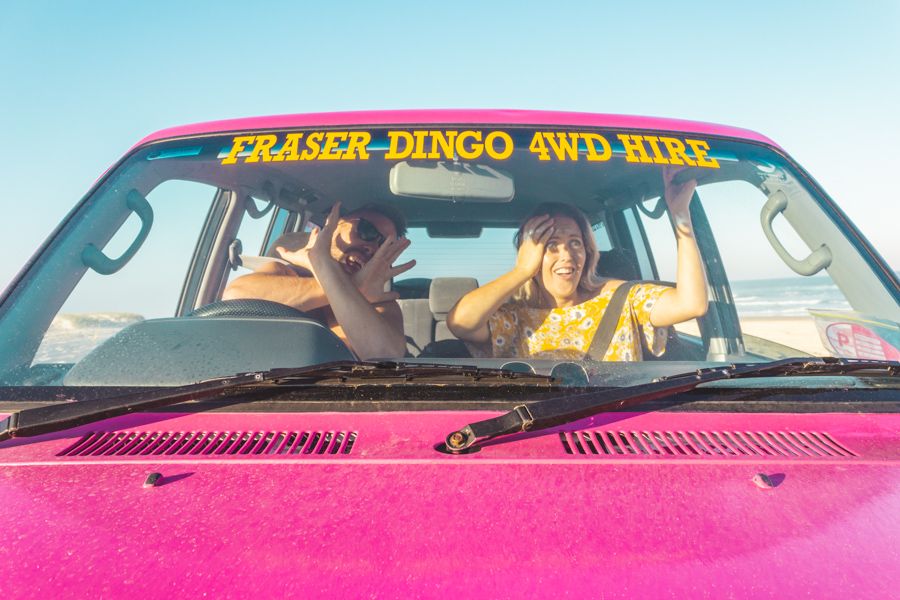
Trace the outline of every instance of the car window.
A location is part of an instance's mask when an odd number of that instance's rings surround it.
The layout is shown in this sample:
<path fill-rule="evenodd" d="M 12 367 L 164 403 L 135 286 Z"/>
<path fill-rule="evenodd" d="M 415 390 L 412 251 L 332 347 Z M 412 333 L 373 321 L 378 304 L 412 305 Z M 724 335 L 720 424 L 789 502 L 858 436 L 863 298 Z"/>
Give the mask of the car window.
<path fill-rule="evenodd" d="M 516 230 L 511 228 L 484 228 L 477 238 L 439 238 L 430 236 L 424 227 L 414 227 L 409 229 L 407 236 L 411 242 L 410 258 L 416 259 L 416 266 L 403 276 L 412 278 L 419 277 L 432 279 L 438 277 L 474 277 L 480 283 L 485 283 L 498 277 L 511 269 L 515 262 L 516 250 L 513 243 L 513 238 Z"/>
<path fill-rule="evenodd" d="M 117 272 L 106 275 L 88 269 L 48 329 L 34 359 L 35 363 L 75 362 L 95 347 L 129 324 L 142 320 L 174 316 L 177 303 L 202 225 L 216 191 L 215 186 L 189 181 L 171 180 L 162 183 L 146 196 L 153 210 L 153 225 L 139 252 Z M 132 213 L 102 250 L 109 257 L 121 256 L 139 233 L 140 220 Z"/>
<path fill-rule="evenodd" d="M 275 206 L 256 198 L 250 197 L 249 209 L 245 208 L 236 237 L 242 255 L 249 256 L 265 256 L 268 249 L 266 245 L 267 239 L 266 235 L 270 229 L 281 223 L 283 228 L 284 215 L 275 223 L 277 211 L 273 210 Z M 227 279 L 229 282 L 247 272 L 247 268 L 236 265 L 228 271 Z"/>
<path fill-rule="evenodd" d="M 402 305 L 360 329 L 366 333 L 390 322 L 377 341 L 391 342 L 391 354 L 372 353 L 373 358 L 402 358 L 400 318 L 408 360 L 500 361 L 529 351 L 528 360 L 573 360 L 590 370 L 589 345 L 613 296 L 605 278 L 635 281 L 609 347 L 615 360 L 699 363 L 709 360 L 760 361 L 807 353 L 863 357 L 896 353 L 891 326 L 900 319 L 895 292 L 873 268 L 873 259 L 847 232 L 828 202 L 802 172 L 776 149 L 735 139 L 607 129 L 496 127 L 371 128 L 231 133 L 159 142 L 136 150 L 101 181 L 16 289 L 24 300 L 0 317 L 0 369 L 12 382 L 48 381 L 28 373 L 29 366 L 56 365 L 53 382 L 74 385 L 114 380 L 132 358 L 134 374 L 156 365 L 154 386 L 175 366 L 187 368 L 170 385 L 247 370 L 310 365 L 359 354 L 324 291 L 336 281 L 351 286 L 357 313 L 365 315 L 387 295 L 390 281 L 367 280 L 374 269 L 362 269 L 386 241 L 388 230 L 406 227 L 410 247 L 396 257 L 395 265 L 415 260 L 415 267 L 394 276 L 394 284 L 410 279 Z M 279 232 L 298 228 L 303 214 L 322 227 L 323 217 L 338 200 L 343 203 L 342 223 L 319 258 L 335 262 L 344 275 L 309 278 L 309 257 L 282 269 L 275 299 L 252 286 L 273 281 L 247 269 L 232 270 L 238 239 L 246 256 L 262 255 Z M 468 331 L 453 319 L 453 306 L 472 293 L 472 278 L 482 287 L 515 269 L 518 254 L 512 239 L 521 222 L 552 205 L 563 233 L 492 310 L 508 312 L 479 321 L 477 340 L 457 336 Z M 708 294 L 678 294 L 693 301 L 690 310 L 671 310 L 670 286 L 680 277 L 671 209 L 658 200 L 666 186 L 691 186 L 697 185 L 691 217 Z M 658 327 L 650 316 L 657 307 L 677 317 L 672 327 Z M 143 198 L 154 211 L 150 227 Z M 497 328 L 506 323 L 511 331 L 498 337 Z M 640 366 L 628 371 L 640 381 Z"/>
<path fill-rule="evenodd" d="M 699 187 L 698 193 L 713 230 L 719 233 L 717 243 L 727 272 L 746 344 L 752 348 L 770 341 L 816 355 L 829 354 L 816 326 L 815 311 L 849 311 L 852 307 L 825 270 L 810 276 L 803 276 L 790 269 L 771 247 L 760 224 L 760 213 L 767 199 L 762 191 L 745 181 L 717 183 Z M 802 257 L 810 254 L 811 250 L 783 217 L 777 217 L 772 225 L 777 237 L 792 256 Z"/>

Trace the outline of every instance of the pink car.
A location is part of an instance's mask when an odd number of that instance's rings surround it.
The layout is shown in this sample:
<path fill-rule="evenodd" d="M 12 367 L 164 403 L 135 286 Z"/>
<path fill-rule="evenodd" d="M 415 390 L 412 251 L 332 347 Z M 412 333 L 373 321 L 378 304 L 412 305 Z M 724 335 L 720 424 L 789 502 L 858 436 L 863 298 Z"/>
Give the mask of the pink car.
<path fill-rule="evenodd" d="M 162 131 L 145 138 L 102 176 L 6 290 L 0 301 L 0 586 L 3 597 L 445 597 L 585 596 L 590 597 L 897 597 L 900 581 L 900 285 L 891 269 L 814 180 L 773 142 L 754 132 L 710 124 L 623 116 L 517 111 L 402 111 L 281 116 L 200 124 Z"/>

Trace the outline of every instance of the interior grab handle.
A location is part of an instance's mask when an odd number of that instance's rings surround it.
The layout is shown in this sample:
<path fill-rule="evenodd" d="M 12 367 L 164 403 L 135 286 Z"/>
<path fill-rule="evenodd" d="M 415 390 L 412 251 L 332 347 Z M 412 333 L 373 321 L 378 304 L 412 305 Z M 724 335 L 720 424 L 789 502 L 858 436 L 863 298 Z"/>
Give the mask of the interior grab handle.
<path fill-rule="evenodd" d="M 824 243 L 802 260 L 795 259 L 784 247 L 776 235 L 772 227 L 774 219 L 788 207 L 788 197 L 779 189 L 771 195 L 761 210 L 760 219 L 762 228 L 770 244 L 782 261 L 796 273 L 803 276 L 811 276 L 830 266 L 832 259 L 832 254 L 828 246 Z"/>
<path fill-rule="evenodd" d="M 659 219 L 666 211 L 667 205 L 663 197 L 660 195 L 653 209 L 647 209 L 643 201 L 639 202 L 635 205 L 643 214 L 652 219 Z"/>
<path fill-rule="evenodd" d="M 126 194 L 126 206 L 138 216 L 141 224 L 139 232 L 128 248 L 118 258 L 113 259 L 104 254 L 101 250 L 92 244 L 88 244 L 83 250 L 81 256 L 82 263 L 89 268 L 103 275 L 108 275 L 119 271 L 124 265 L 128 263 L 144 242 L 152 226 L 154 216 L 152 207 L 143 195 L 133 189 Z"/>
<path fill-rule="evenodd" d="M 245 212 L 253 219 L 258 219 L 264 216 L 271 211 L 275 204 L 274 200 L 270 197 L 268 200 L 266 205 L 261 209 L 257 208 L 255 201 L 249 194 L 245 199 Z"/>

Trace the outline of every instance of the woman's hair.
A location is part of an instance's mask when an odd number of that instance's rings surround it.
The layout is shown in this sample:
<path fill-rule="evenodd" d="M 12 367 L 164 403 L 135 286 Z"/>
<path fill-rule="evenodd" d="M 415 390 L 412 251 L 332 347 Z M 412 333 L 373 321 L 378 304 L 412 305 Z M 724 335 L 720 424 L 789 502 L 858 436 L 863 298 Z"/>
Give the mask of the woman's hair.
<path fill-rule="evenodd" d="M 585 253 L 585 263 L 582 270 L 578 288 L 584 291 L 593 293 L 599 291 L 603 286 L 596 273 L 599 253 L 589 220 L 581 210 L 570 204 L 555 202 L 541 203 L 522 221 L 514 238 L 514 245 L 518 249 L 523 238 L 525 224 L 534 217 L 546 214 L 551 217 L 564 216 L 573 219 L 578 226 L 581 234 Z M 519 288 L 513 295 L 513 300 L 529 306 L 537 306 L 540 301 L 539 287 L 535 276 Z"/>

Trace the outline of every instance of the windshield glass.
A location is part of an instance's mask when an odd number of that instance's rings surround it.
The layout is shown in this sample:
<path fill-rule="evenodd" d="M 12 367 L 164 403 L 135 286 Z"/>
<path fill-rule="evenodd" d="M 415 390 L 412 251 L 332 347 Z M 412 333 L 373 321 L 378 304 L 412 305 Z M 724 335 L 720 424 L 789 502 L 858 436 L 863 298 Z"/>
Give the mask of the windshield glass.
<path fill-rule="evenodd" d="M 241 372 L 359 359 L 472 365 L 550 373 L 561 364 L 583 369 L 591 384 L 627 385 L 717 362 L 756 362 L 811 355 L 900 360 L 900 313 L 895 286 L 810 181 L 780 152 L 759 143 L 676 132 L 436 125 L 431 127 L 316 129 L 233 133 L 154 143 L 136 150 L 106 176 L 61 228 L 11 294 L 0 323 L 0 373 L 6 386 L 173 386 Z"/>

